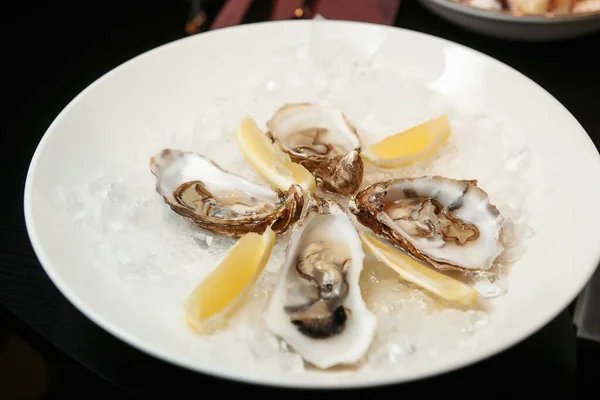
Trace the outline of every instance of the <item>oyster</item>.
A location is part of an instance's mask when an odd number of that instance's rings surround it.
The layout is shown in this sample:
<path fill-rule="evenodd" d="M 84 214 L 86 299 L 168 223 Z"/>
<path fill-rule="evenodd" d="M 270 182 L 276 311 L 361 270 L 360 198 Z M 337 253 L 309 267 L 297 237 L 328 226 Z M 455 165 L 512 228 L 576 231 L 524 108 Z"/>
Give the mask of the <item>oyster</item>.
<path fill-rule="evenodd" d="M 488 270 L 503 249 L 500 239 L 503 219 L 496 207 L 489 203 L 488 195 L 477 185 L 477 180 L 457 180 L 438 176 L 413 178 L 395 179 L 373 184 L 358 192 L 349 202 L 349 207 L 360 223 L 371 229 L 376 233 L 420 259 L 430 263 L 438 269 L 460 269 Z"/>
<path fill-rule="evenodd" d="M 300 186 L 292 185 L 287 192 L 274 190 L 269 187 L 257 184 L 222 169 L 214 162 L 196 153 L 170 149 L 164 149 L 150 160 L 151 171 L 157 178 L 156 189 L 173 211 L 185 217 L 191 218 L 201 228 L 226 236 L 239 237 L 249 232 L 263 233 L 268 225 L 277 233 L 282 233 L 300 217 L 304 202 L 303 192 Z"/>
<path fill-rule="evenodd" d="M 268 330 L 282 339 L 308 362 L 323 369 L 339 364 L 352 364 L 358 362 L 366 353 L 374 336 L 377 318 L 368 309 L 363 301 L 359 285 L 359 278 L 362 270 L 364 254 L 359 236 L 348 214 L 335 202 L 310 193 L 306 213 L 295 225 L 278 281 L 265 311 L 264 317 Z"/>
<path fill-rule="evenodd" d="M 321 105 L 306 103 L 294 103 L 285 105 L 277 110 L 267 123 L 268 135 L 275 145 L 287 153 L 293 161 L 302 165 L 314 175 L 318 187 L 326 191 L 346 196 L 353 194 L 359 187 L 362 180 L 364 165 L 360 156 L 361 142 L 354 126 L 350 123 L 342 112 Z"/>

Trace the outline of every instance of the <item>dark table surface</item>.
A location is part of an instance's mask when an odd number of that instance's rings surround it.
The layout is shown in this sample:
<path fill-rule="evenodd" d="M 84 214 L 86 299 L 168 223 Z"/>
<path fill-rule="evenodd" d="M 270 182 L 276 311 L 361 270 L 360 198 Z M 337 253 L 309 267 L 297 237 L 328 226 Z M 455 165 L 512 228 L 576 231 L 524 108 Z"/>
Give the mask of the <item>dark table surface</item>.
<path fill-rule="evenodd" d="M 160 395 L 177 398 L 189 389 L 201 396 L 209 387 L 226 394 L 243 387 L 250 394 L 264 394 L 271 389 L 227 382 L 180 369 L 144 354 L 123 343 L 88 320 L 63 297 L 49 279 L 32 251 L 23 221 L 22 195 L 27 167 L 38 142 L 51 121 L 75 95 L 104 73 L 132 57 L 157 46 L 185 36 L 183 27 L 188 16 L 189 3 L 177 0 L 124 2 L 106 0 L 102 2 L 82 2 L 75 8 L 71 2 L 49 2 L 32 6 L 28 2 L 5 14 L 5 69 L 4 95 L 10 105 L 3 107 L 2 164 L 4 187 L 0 200 L 3 213 L 0 246 L 0 302 L 19 334 L 51 359 L 71 370 L 80 368 L 111 387 L 95 390 L 98 395 L 105 389 L 113 399 L 117 391 L 138 398 Z M 429 13 L 413 0 L 403 0 L 395 25 L 449 39 L 488 54 L 510 65 L 536 81 L 567 107 L 589 133 L 598 149 L 600 142 L 600 112 L 598 98 L 600 91 L 600 33 L 566 42 L 529 44 L 501 41 L 479 36 L 460 29 Z M 512 393 L 520 384 L 551 391 L 561 398 L 575 398 L 577 377 L 576 340 L 570 312 L 567 308 L 537 333 L 509 350 L 475 365 L 438 377 L 400 386 L 386 387 L 368 391 L 352 391 L 352 395 L 384 398 L 415 393 L 422 395 L 439 390 L 440 386 L 486 386 L 489 394 Z M 270 1 L 256 1 L 242 23 L 266 20 Z M 214 17 L 219 2 L 208 2 L 207 10 L 209 19 Z M 72 380 L 87 383 L 82 372 Z"/>

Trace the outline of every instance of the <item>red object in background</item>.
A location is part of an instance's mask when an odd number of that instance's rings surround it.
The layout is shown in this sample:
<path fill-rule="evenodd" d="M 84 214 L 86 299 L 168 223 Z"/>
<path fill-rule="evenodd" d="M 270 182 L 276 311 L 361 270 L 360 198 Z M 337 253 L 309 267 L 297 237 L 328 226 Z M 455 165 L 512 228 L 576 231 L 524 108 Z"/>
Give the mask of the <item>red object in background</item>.
<path fill-rule="evenodd" d="M 392 25 L 398 11 L 400 0 L 318 0 L 315 10 L 315 14 L 320 14 L 327 19 L 331 19 L 355 21 L 367 22 L 381 24 Z"/>
<path fill-rule="evenodd" d="M 228 0 L 223 6 L 221 10 L 211 25 L 210 30 L 217 29 L 240 24 L 253 0 Z"/>
<path fill-rule="evenodd" d="M 274 0 L 274 6 L 271 13 L 270 20 L 286 20 L 291 19 L 294 15 L 295 10 L 302 9 L 303 5 L 303 0 Z"/>
<path fill-rule="evenodd" d="M 367 22 L 380 24 L 393 25 L 401 0 L 317 0 L 314 9 L 314 14 L 321 14 L 325 19 L 330 19 Z M 253 0 L 227 0 L 223 7 L 210 28 L 211 30 L 240 24 Z M 295 11 L 303 8 L 305 2 L 301 0 L 275 0 L 270 16 L 270 20 L 286 20 L 294 18 Z"/>

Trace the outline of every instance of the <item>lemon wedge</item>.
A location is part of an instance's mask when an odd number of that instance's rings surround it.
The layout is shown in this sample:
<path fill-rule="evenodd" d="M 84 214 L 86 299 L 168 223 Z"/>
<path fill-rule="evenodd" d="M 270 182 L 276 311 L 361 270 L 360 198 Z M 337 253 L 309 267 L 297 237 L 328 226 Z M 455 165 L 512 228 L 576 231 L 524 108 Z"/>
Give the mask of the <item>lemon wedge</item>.
<path fill-rule="evenodd" d="M 263 133 L 256 123 L 254 119 L 250 117 L 246 117 L 240 122 L 235 131 L 235 136 L 238 146 L 244 155 L 249 164 L 256 170 L 258 174 L 272 186 L 286 192 L 292 184 L 298 184 L 305 191 L 312 191 L 316 190 L 316 182 L 314 177 L 306 168 L 299 164 L 293 162 L 288 155 L 273 145 L 269 138 Z"/>
<path fill-rule="evenodd" d="M 184 308 L 190 325 L 197 331 L 201 333 L 208 333 L 223 325 L 241 302 L 259 277 L 267 263 L 274 245 L 276 235 L 271 228 L 267 227 L 263 234 L 249 233 L 239 238 L 224 256 L 214 270 L 194 289 L 185 302 Z"/>
<path fill-rule="evenodd" d="M 451 128 L 446 115 L 432 119 L 401 132 L 387 137 L 363 150 L 361 154 L 366 161 L 381 168 L 394 168 L 411 164 L 424 159 L 434 153 L 442 144 L 446 142 L 451 132 Z"/>
<path fill-rule="evenodd" d="M 361 231 L 360 236 L 362 242 L 377 259 L 395 271 L 405 280 L 415 284 L 430 292 L 435 294 L 447 300 L 456 302 L 468 306 L 472 305 L 476 300 L 478 293 L 475 289 L 464 283 L 443 274 L 428 267 L 424 264 L 405 253 L 390 246 L 377 239 L 372 235 Z"/>

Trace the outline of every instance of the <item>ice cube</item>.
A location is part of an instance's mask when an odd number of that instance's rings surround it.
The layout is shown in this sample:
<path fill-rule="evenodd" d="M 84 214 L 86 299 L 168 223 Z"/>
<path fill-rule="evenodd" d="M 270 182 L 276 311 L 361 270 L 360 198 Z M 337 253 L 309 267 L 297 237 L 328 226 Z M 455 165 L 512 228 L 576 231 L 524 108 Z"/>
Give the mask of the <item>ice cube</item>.
<path fill-rule="evenodd" d="M 404 341 L 400 338 L 387 338 L 386 340 L 374 346 L 374 351 L 369 354 L 369 362 L 378 367 L 399 363 L 405 361 L 407 357 L 415 353 L 417 349 L 413 345 Z M 396 342 L 386 343 L 392 340 L 400 340 Z"/>
<path fill-rule="evenodd" d="M 499 257 L 502 262 L 506 264 L 510 264 L 515 262 L 523 256 L 527 250 L 527 247 L 523 245 L 519 245 L 508 248 L 507 247 Z"/>
<path fill-rule="evenodd" d="M 75 190 L 62 187 L 59 187 L 54 190 L 53 196 L 55 204 L 63 210 L 66 219 L 71 223 L 80 222 L 86 215 L 89 208 L 85 203 L 81 193 Z"/>
<path fill-rule="evenodd" d="M 530 166 L 531 162 L 531 152 L 527 149 L 522 149 L 512 153 L 508 156 L 505 163 L 505 167 L 509 170 L 521 173 L 526 172 Z"/>
<path fill-rule="evenodd" d="M 109 176 L 102 176 L 95 179 L 86 184 L 87 189 L 89 194 L 93 197 L 98 199 L 102 199 L 106 197 L 108 193 L 111 184 L 114 178 Z"/>
<path fill-rule="evenodd" d="M 82 220 L 86 215 L 86 206 L 84 203 L 77 200 L 72 200 L 74 201 L 67 205 L 67 215 L 68 219 L 72 222 L 78 222 Z"/>
<path fill-rule="evenodd" d="M 238 239 L 224 236 L 215 236 L 211 242 L 211 246 L 208 249 L 209 254 L 215 254 L 219 255 L 223 254 L 229 250 L 237 241 Z"/>
<path fill-rule="evenodd" d="M 116 205 L 112 203 L 108 202 L 104 202 L 101 207 L 101 221 L 104 232 L 112 233 L 121 231 L 127 227 L 126 220 L 126 216 L 127 208 L 122 204 Z"/>
<path fill-rule="evenodd" d="M 498 297 L 507 293 L 507 280 L 499 278 L 499 273 L 495 273 L 490 271 L 477 271 L 472 273 L 468 274 L 468 283 L 478 292 L 481 297 L 488 298 Z"/>
<path fill-rule="evenodd" d="M 534 236 L 536 234 L 535 233 L 534 229 L 524 222 L 522 222 L 515 226 L 514 233 L 517 240 L 518 241 L 520 241 L 528 239 Z"/>
<path fill-rule="evenodd" d="M 107 193 L 109 199 L 113 204 L 117 205 L 126 204 L 128 199 L 128 192 L 130 189 L 126 183 L 117 181 L 110 184 Z"/>
<path fill-rule="evenodd" d="M 309 44 L 309 50 L 316 64 L 328 73 L 334 75 L 342 75 L 351 73 L 355 68 L 366 67 L 371 63 L 378 51 L 385 42 L 387 37 L 385 33 L 377 29 L 372 29 L 368 34 L 362 35 L 359 40 L 355 35 L 350 40 L 347 35 L 335 33 L 328 29 L 326 25 L 317 20 L 313 25 L 310 33 Z M 331 48 L 336 48 L 335 52 L 331 52 Z"/>
<path fill-rule="evenodd" d="M 512 220 L 508 218 L 503 222 L 500 238 L 501 243 L 506 247 L 509 247 L 515 245 L 517 241 L 517 237 L 515 231 L 515 225 Z"/>
<path fill-rule="evenodd" d="M 201 232 L 191 233 L 191 237 L 200 248 L 205 250 L 208 249 L 207 240 L 206 235 Z"/>
<path fill-rule="evenodd" d="M 503 281 L 498 281 L 492 282 L 486 279 L 481 279 L 476 281 L 471 285 L 478 293 L 481 297 L 486 298 L 492 298 L 496 297 L 501 296 L 507 293 L 507 288 L 499 284 Z"/>

